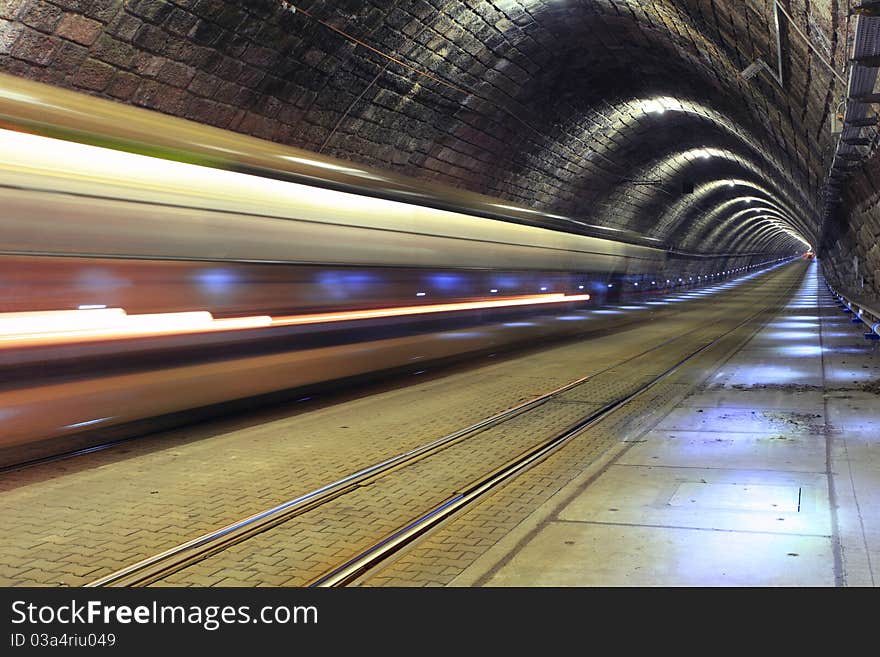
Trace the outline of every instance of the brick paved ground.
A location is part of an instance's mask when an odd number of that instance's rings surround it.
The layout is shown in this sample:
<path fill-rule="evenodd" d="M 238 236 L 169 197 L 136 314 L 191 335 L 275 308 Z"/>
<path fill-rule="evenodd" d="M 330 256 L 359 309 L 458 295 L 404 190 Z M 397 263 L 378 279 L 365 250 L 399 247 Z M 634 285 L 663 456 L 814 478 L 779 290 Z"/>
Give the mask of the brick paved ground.
<path fill-rule="evenodd" d="M 725 304 L 705 313 L 694 334 L 682 335 L 662 348 L 631 360 L 626 366 L 611 368 L 551 402 L 386 476 L 164 579 L 164 585 L 213 586 L 251 586 L 270 581 L 292 586 L 303 585 L 373 544 L 504 463 L 558 433 L 600 407 L 639 388 L 645 380 L 675 366 L 698 345 L 707 343 L 771 300 L 778 300 L 781 279 L 789 283 L 797 277 L 799 270 L 782 272 L 774 282 L 735 296 L 736 310 Z M 561 487 L 556 473 L 543 485 L 530 481 L 518 503 L 494 508 L 490 516 L 481 516 L 464 531 L 464 543 L 451 542 L 444 551 L 429 556 L 425 567 L 433 576 L 427 580 L 414 577 L 412 583 L 440 583 L 444 577 L 451 579 L 478 552 L 508 531 L 551 490 Z M 569 459 L 566 475 L 569 479 L 612 443 L 587 439 L 590 449 Z M 647 403 L 625 413 L 628 420 L 642 416 L 662 398 L 653 393 Z M 619 427 L 597 430 L 607 437 L 619 435 Z M 730 349 L 729 339 L 719 349 Z M 693 378 L 692 371 L 679 379 Z M 399 578 L 386 583 L 400 584 Z"/>
<path fill-rule="evenodd" d="M 260 421 L 206 424 L 196 429 L 181 430 L 105 452 L 5 475 L 0 483 L 4 512 L 4 531 L 0 540 L 0 582 L 9 585 L 79 585 L 145 557 L 309 491 L 353 471 L 460 428 L 579 377 L 597 371 L 683 331 L 706 318 L 707 307 L 717 311 L 718 301 L 677 303 L 675 318 L 648 323 L 634 330 L 512 358 L 425 381 L 327 407 L 265 414 Z"/>
<path fill-rule="evenodd" d="M 528 478 L 548 473 L 550 459 L 436 533 L 365 582 L 370 585 L 558 586 L 877 586 L 880 557 L 880 473 L 878 379 L 880 366 L 877 342 L 863 340 L 864 329 L 843 313 L 818 281 L 810 276 L 789 305 L 703 382 L 685 395 L 658 389 L 659 422 L 643 424 L 624 443 L 618 442 L 586 470 L 576 468 L 573 480 L 546 500 L 538 510 L 520 516 L 518 524 L 491 546 L 484 547 L 458 575 L 451 568 L 441 576 L 423 564 L 462 543 L 460 537 L 498 508 L 515 508 L 517 490 Z"/>

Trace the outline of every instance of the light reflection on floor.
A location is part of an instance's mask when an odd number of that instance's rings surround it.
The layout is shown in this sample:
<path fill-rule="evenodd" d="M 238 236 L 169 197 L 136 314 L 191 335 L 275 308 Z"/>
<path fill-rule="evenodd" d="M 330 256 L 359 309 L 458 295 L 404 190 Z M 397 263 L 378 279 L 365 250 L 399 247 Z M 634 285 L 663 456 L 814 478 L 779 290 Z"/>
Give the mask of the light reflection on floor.
<path fill-rule="evenodd" d="M 762 334 L 762 337 L 770 341 L 789 340 L 799 340 L 816 339 L 818 334 L 814 331 L 779 330 L 781 331 L 773 331 Z"/>
<path fill-rule="evenodd" d="M 775 329 L 813 329 L 817 330 L 819 326 L 818 322 L 792 321 L 778 321 L 767 324 L 767 327 Z"/>
<path fill-rule="evenodd" d="M 877 370 L 856 369 L 834 369 L 826 372 L 826 379 L 830 387 L 832 387 L 844 384 L 859 383 L 871 381 L 877 379 Z"/>
<path fill-rule="evenodd" d="M 797 382 L 805 383 L 809 379 L 817 377 L 816 371 L 770 364 L 751 364 L 739 366 L 725 383 L 727 385 L 776 385 Z"/>
<path fill-rule="evenodd" d="M 787 356 L 793 356 L 814 357 L 819 356 L 823 353 L 823 349 L 817 345 L 792 345 L 790 346 L 780 347 L 778 351 Z"/>
<path fill-rule="evenodd" d="M 684 585 L 834 585 L 830 506 L 825 478 L 825 443 L 821 392 L 823 359 L 860 351 L 859 331 L 826 331 L 820 343 L 820 289 L 815 262 L 792 301 L 720 370 L 712 375 L 713 384 L 694 394 L 598 479 L 591 505 L 589 489 L 565 511 L 565 520 L 597 521 L 590 544 L 610 550 L 606 578 L 589 584 Z M 835 364 L 826 370 L 827 385 L 870 373 L 845 371 Z M 747 399 L 762 399 L 762 385 L 770 389 L 763 398 L 781 407 L 750 406 Z M 617 480 L 603 489 L 600 482 Z M 738 395 L 753 395 L 740 403 Z M 670 302 L 688 297 L 680 294 Z"/>
<path fill-rule="evenodd" d="M 823 336 L 826 338 L 851 338 L 853 335 L 851 331 L 827 331 L 823 330 Z"/>

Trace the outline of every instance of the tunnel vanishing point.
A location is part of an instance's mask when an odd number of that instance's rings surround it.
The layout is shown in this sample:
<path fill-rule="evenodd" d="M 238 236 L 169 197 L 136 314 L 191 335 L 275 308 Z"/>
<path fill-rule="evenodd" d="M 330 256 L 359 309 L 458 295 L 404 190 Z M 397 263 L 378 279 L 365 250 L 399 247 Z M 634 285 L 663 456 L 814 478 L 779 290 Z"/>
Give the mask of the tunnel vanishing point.
<path fill-rule="evenodd" d="M 880 164 L 878 160 L 880 0 L 0 0 L 0 373 L 0 493 L 6 526 L 0 534 L 0 584 L 7 586 L 312 586 L 877 585 L 880 559 L 880 362 Z"/>

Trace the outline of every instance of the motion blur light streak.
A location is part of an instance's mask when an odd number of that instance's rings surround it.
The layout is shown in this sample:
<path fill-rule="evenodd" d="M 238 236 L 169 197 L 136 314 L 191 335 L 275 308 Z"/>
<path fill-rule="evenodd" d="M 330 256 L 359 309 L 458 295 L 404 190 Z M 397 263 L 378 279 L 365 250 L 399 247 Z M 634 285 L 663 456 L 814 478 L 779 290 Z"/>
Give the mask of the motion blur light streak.
<path fill-rule="evenodd" d="M 331 264 L 500 267 L 503 262 L 515 261 L 517 267 L 557 269 L 561 258 L 591 258 L 597 253 L 632 254 L 640 268 L 664 257 L 657 249 L 493 219 L 477 219 L 472 215 L 240 172 L 225 170 L 0 129 L 2 193 L 22 206 L 6 218 L 21 236 L 0 246 L 12 253 L 37 254 L 72 253 L 83 256 L 136 255 L 140 257 Z M 165 230 L 175 230 L 175 241 L 158 238 Z M 45 230 L 55 231 L 54 240 L 39 240 Z M 367 248 L 373 240 L 382 241 L 381 250 Z M 359 256 L 354 264 L 346 256 L 351 250 Z M 478 246 L 491 243 L 502 245 L 497 250 Z M 89 212 L 96 203 L 107 212 Z M 62 204 L 66 221 L 57 221 Z M 339 244 L 342 233 L 349 244 Z M 108 229 L 101 225 L 113 217 Z M 247 231 L 241 219 L 247 217 Z"/>
<path fill-rule="evenodd" d="M 98 340 L 106 340 L 202 332 L 246 329 L 270 326 L 273 318 L 266 316 L 259 316 L 224 319 L 216 319 L 207 311 L 129 315 L 122 309 L 95 310 L 55 311 L 28 313 L 9 313 L 18 317 L 10 318 L 0 316 L 0 348 L 41 345 Z"/>
<path fill-rule="evenodd" d="M 104 417 L 91 420 L 83 421 L 71 424 L 65 427 L 72 429 L 92 425 L 111 419 L 110 417 Z"/>
<path fill-rule="evenodd" d="M 194 420 L 195 408 L 226 413 L 225 402 L 250 399 L 262 405 L 274 393 L 301 395 L 315 385 L 418 366 L 583 334 L 585 326 L 635 317 L 641 304 L 617 293 L 665 275 L 701 280 L 695 271 L 720 268 L 684 251 L 671 254 L 654 239 L 605 226 L 591 234 L 554 228 L 563 217 L 486 197 L 379 172 L 254 138 L 1 75 L 0 85 L 33 90 L 40 106 L 15 107 L 8 94 L 2 103 L 7 123 L 24 131 L 0 130 L 0 202 L 3 206 L 0 252 L 0 361 L 14 372 L 0 389 L 0 465 L 17 462 L 18 447 L 49 451 L 73 445 L 100 439 L 112 428 L 113 435 L 134 435 L 171 422 Z M 582 302 L 592 301 L 631 304 L 592 311 Z M 411 204 L 409 196 L 426 198 L 422 204 Z"/>
<path fill-rule="evenodd" d="M 590 295 L 566 295 L 559 293 L 485 301 L 441 304 L 277 317 L 261 316 L 221 319 L 216 319 L 207 311 L 129 315 L 122 308 L 0 314 L 0 345 L 12 343 L 16 346 L 103 339 L 116 339 L 162 335 L 324 323 L 470 310 L 565 303 L 590 300 Z"/>
<path fill-rule="evenodd" d="M 121 325 L 125 320 L 125 311 L 120 308 L 107 309 L 71 310 L 5 313 L 0 314 L 0 336 L 17 336 L 35 333 L 44 333 L 108 328 Z"/>
<path fill-rule="evenodd" d="M 358 311 L 330 313 L 273 318 L 272 325 L 279 326 L 306 324 L 404 316 L 422 314 L 449 312 L 463 310 L 472 310 L 585 301 L 590 300 L 590 295 L 567 295 L 560 293 L 553 293 L 541 295 L 533 295 L 496 300 L 414 306 Z"/>

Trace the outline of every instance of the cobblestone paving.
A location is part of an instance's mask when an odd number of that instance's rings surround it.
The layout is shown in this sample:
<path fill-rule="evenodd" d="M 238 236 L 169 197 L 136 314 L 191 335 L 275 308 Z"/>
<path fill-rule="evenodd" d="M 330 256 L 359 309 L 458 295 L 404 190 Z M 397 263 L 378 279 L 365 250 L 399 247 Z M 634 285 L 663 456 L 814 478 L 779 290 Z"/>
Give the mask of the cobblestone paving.
<path fill-rule="evenodd" d="M 621 409 L 636 413 L 635 422 L 615 437 L 591 432 L 427 537 L 357 584 L 369 586 L 498 586 L 561 585 L 587 586 L 648 585 L 767 585 L 876 586 L 880 549 L 880 495 L 877 438 L 880 425 L 878 342 L 863 339 L 864 328 L 838 309 L 822 286 L 814 298 L 805 285 L 782 312 L 716 368 L 710 361 L 701 385 L 693 385 L 700 377 L 684 377 L 677 390 L 658 390 L 655 423 L 638 417 L 636 406 L 653 407 L 648 399 Z M 668 501 L 680 483 L 696 481 L 713 487 L 724 481 L 771 485 L 787 482 L 799 487 L 798 509 L 790 513 L 769 511 L 765 521 L 756 509 L 722 504 L 680 514 Z M 554 529 L 567 522 L 595 529 L 608 540 L 591 541 L 589 549 L 569 552 L 566 546 L 576 544 L 579 530 L 553 536 Z M 676 533 L 688 528 L 725 530 L 727 538 L 714 550 L 699 538 L 692 543 Z M 591 439 L 611 446 L 585 471 Z M 776 539 L 787 535 L 807 549 L 795 553 Z M 563 482 L 573 474 L 572 479 L 554 494 L 553 475 Z M 564 457 L 584 457 L 567 470 Z M 488 522 L 496 513 L 505 514 L 503 523 Z M 680 567 L 680 554 L 688 554 L 687 567 Z M 646 529 L 642 536 L 629 531 L 636 526 Z M 714 411 L 715 419 L 707 424 L 703 420 Z M 520 506 L 522 497 L 535 502 Z M 749 543 L 758 548 L 747 556 Z M 691 568 L 702 558 L 703 568 Z M 724 545 L 744 546 L 732 551 Z M 737 532 L 749 540 L 738 541 Z"/>
<path fill-rule="evenodd" d="M 371 545 L 507 461 L 560 432 L 598 408 L 638 389 L 648 380 L 678 363 L 693 351 L 695 344 L 706 344 L 744 319 L 740 314 L 714 324 L 707 324 L 657 350 L 633 359 L 626 367 L 613 368 L 541 407 L 432 456 L 402 468 L 389 475 L 168 577 L 162 584 L 178 586 L 252 586 L 266 583 L 301 586 Z M 618 420 L 586 434 L 587 448 L 576 456 L 561 457 L 568 467 L 562 481 L 552 470 L 537 481 L 533 479 L 512 503 L 494 507 L 489 517 L 480 516 L 463 532 L 464 543 L 451 539 L 442 552 L 427 557 L 426 571 L 430 576 L 409 572 L 385 584 L 444 584 L 470 562 L 481 546 L 491 545 L 536 504 L 584 468 L 594 458 L 618 439 L 624 424 L 645 416 L 645 411 L 667 401 L 674 380 L 618 414 Z M 720 342 L 711 355 L 699 358 L 678 379 L 693 380 L 695 368 L 701 371 L 743 340 L 741 334 L 756 330 L 751 326 Z M 768 296 L 779 295 L 779 283 Z"/>
<path fill-rule="evenodd" d="M 601 422 L 580 434 L 561 450 L 507 483 L 498 490 L 418 542 L 384 567 L 368 574 L 356 584 L 364 586 L 447 586 L 479 557 L 504 537 L 536 509 L 584 471 L 587 466 L 599 460 L 611 447 L 622 442 L 635 440 L 660 420 L 694 389 L 695 384 L 709 376 L 719 364 L 728 358 L 760 328 L 760 324 L 748 324 L 737 330 L 692 360 L 685 366 L 629 403 L 613 412 Z"/>
<path fill-rule="evenodd" d="M 93 455 L 6 474 L 0 480 L 0 496 L 4 510 L 0 546 L 0 585 L 81 585 L 138 560 L 323 485 L 353 471 L 470 424 L 575 379 L 599 371 L 724 313 L 751 307 L 757 297 L 741 288 L 710 300 L 676 304 L 674 313 L 662 309 L 652 315 L 655 319 L 635 329 L 495 361 L 483 360 L 486 365 L 431 379 L 412 379 L 414 383 L 326 407 L 291 406 L 243 420 L 216 422 L 173 432 Z M 335 536 L 333 547 L 302 546 L 301 553 L 319 567 L 359 540 Z M 369 517 L 365 506 L 353 510 L 381 532 L 394 523 Z M 328 514 L 316 522 L 316 530 L 326 532 L 334 517 Z M 275 555 L 261 555 L 261 559 L 271 562 Z M 265 585 L 278 582 L 266 576 Z"/>

